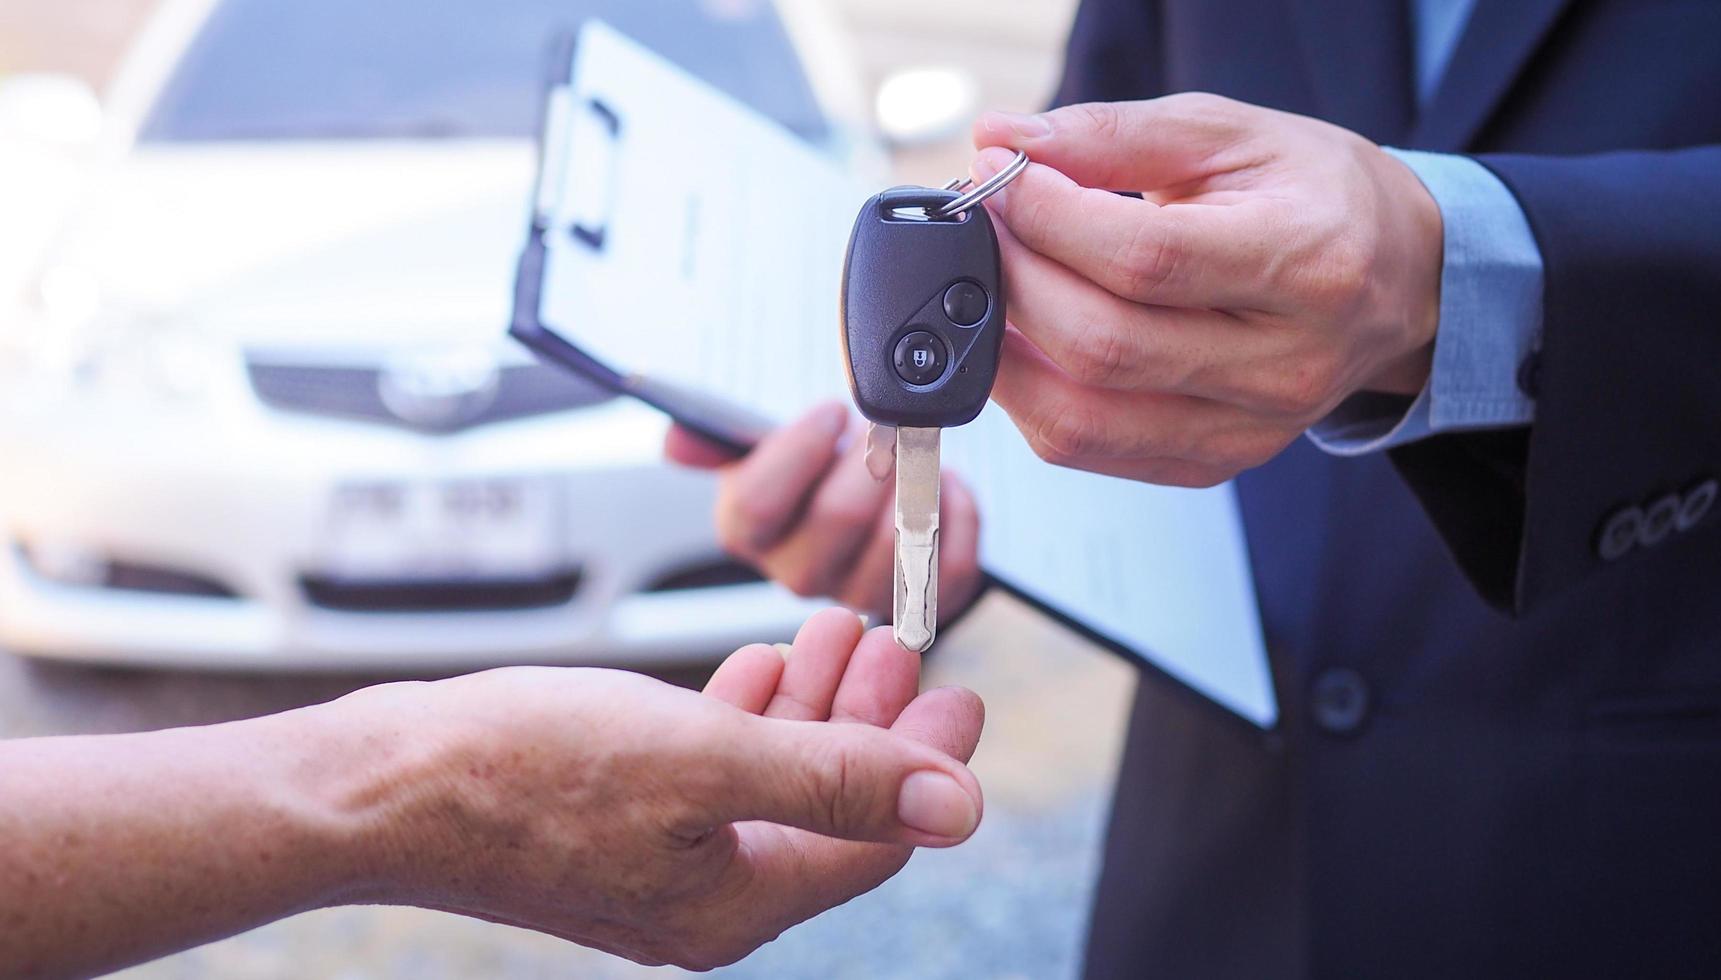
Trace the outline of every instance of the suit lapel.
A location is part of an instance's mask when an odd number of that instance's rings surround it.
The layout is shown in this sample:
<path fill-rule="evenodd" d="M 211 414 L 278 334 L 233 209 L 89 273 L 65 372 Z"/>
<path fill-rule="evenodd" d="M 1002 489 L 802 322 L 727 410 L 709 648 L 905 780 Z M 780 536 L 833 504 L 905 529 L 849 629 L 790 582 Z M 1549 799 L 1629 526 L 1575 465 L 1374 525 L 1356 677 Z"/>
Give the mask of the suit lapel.
<path fill-rule="evenodd" d="M 1290 0 L 1309 76 L 1325 118 L 1379 142 L 1400 141 L 1408 131 L 1413 116 L 1412 53 L 1407 11 L 1409 0 Z"/>
<path fill-rule="evenodd" d="M 1572 0 L 1480 0 L 1448 63 L 1442 81 L 1409 136 L 1407 146 L 1447 152 L 1461 152 L 1475 139 L 1530 59 Z"/>

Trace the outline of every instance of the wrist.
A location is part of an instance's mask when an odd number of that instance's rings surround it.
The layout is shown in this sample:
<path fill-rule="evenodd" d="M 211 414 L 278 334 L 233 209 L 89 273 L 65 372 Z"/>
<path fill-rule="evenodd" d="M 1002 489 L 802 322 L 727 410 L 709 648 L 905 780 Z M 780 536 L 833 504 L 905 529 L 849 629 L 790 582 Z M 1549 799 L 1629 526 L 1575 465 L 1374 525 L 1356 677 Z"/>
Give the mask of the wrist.
<path fill-rule="evenodd" d="M 419 695 L 429 684 L 392 684 L 361 691 L 333 702 L 267 719 L 279 726 L 270 736 L 282 749 L 280 784 L 289 789 L 300 832 L 313 843 L 310 871 L 315 883 L 314 905 L 320 907 L 354 904 L 415 904 L 415 895 L 424 886 L 431 856 L 446 852 L 434 845 L 459 783 L 451 777 L 454 758 L 466 752 L 467 739 L 424 708 Z"/>
<path fill-rule="evenodd" d="M 1360 389 L 1414 397 L 1425 388 L 1430 377 L 1440 317 L 1444 240 L 1443 216 L 1437 200 L 1407 163 L 1377 147 L 1375 151 L 1383 162 L 1387 186 L 1386 200 L 1391 203 L 1386 233 L 1401 242 L 1397 286 L 1389 300 L 1395 305 L 1391 316 L 1399 335 L 1398 349 Z"/>

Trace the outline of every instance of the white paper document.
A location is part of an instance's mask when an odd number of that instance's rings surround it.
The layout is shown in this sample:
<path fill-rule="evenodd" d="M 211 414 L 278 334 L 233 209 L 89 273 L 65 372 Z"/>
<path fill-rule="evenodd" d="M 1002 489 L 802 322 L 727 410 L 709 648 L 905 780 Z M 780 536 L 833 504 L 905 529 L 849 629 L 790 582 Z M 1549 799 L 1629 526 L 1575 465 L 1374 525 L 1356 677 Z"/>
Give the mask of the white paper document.
<path fill-rule="evenodd" d="M 541 324 L 623 375 L 640 374 L 742 405 L 776 421 L 791 419 L 816 401 L 848 397 L 838 326 L 839 283 L 849 231 L 862 204 L 878 189 L 771 122 L 595 20 L 579 32 L 568 85 L 553 97 L 562 103 L 547 131 L 540 208 L 549 215 L 539 318 Z M 1170 489 L 1056 468 L 1039 460 L 996 405 L 972 424 L 944 433 L 944 463 L 974 486 L 982 516 L 982 561 L 988 572 L 1012 590 L 1086 628 L 1258 726 L 1273 726 L 1278 715 L 1235 493 L 1230 485 L 1206 491 Z"/>

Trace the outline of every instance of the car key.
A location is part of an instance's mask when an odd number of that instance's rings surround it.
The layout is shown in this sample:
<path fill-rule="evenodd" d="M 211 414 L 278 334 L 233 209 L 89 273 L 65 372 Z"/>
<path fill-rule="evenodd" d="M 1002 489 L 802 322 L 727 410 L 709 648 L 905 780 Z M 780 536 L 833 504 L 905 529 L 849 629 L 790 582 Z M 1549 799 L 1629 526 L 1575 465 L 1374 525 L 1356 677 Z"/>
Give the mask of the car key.
<path fill-rule="evenodd" d="M 869 200 L 858 216 L 846 257 L 841 304 L 842 338 L 851 392 L 859 410 L 872 424 L 895 427 L 895 555 L 893 632 L 897 643 L 916 653 L 928 649 L 936 636 L 941 431 L 971 422 L 986 405 L 995 378 L 1005 325 L 1000 252 L 990 217 L 978 204 L 1014 179 L 1028 164 L 1021 153 L 1003 171 L 964 195 L 954 183 L 942 189 L 903 187 L 890 189 Z"/>

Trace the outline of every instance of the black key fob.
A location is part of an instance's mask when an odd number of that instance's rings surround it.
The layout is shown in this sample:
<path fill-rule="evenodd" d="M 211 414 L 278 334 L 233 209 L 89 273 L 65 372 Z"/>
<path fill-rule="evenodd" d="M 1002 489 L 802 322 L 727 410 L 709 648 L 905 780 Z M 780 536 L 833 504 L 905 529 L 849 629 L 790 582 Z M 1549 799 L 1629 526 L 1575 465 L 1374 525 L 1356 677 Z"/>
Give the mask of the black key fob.
<path fill-rule="evenodd" d="M 853 400 L 869 421 L 897 427 L 947 428 L 971 422 L 986 405 L 996 373 L 1005 324 L 1000 253 L 992 222 L 985 208 L 974 207 L 948 219 L 934 216 L 935 210 L 960 196 L 954 191 L 915 187 L 891 188 L 868 201 L 859 214 L 848 248 L 841 295 L 842 338 Z"/>

